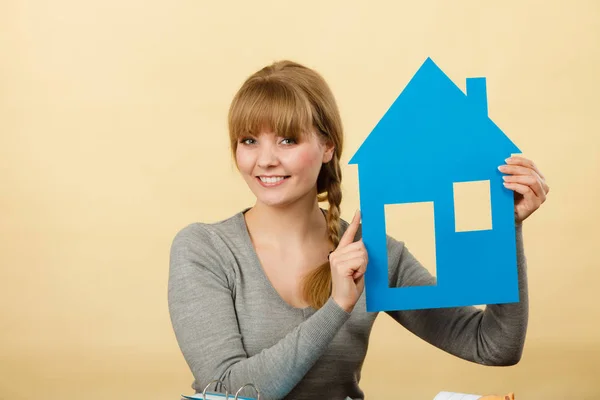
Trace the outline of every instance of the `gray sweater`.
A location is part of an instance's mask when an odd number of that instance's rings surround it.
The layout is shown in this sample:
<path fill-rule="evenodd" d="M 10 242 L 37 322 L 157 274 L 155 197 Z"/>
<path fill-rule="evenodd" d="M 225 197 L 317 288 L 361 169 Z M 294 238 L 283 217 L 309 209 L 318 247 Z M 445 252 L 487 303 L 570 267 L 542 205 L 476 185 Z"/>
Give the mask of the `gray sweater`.
<path fill-rule="evenodd" d="M 246 383 L 254 383 L 261 390 L 261 399 L 364 399 L 364 394 L 359 385 L 370 333 L 377 313 L 366 313 L 364 292 L 351 314 L 344 311 L 331 299 L 320 309 L 292 307 L 280 297 L 265 275 L 251 241 L 244 218 L 246 209 L 229 218 L 215 223 L 193 223 L 180 230 L 174 238 L 171 249 L 168 294 L 170 315 L 177 341 L 195 379 L 191 387 L 200 393 L 211 380 L 222 379 L 231 394 Z M 516 232 L 520 294 L 520 303 L 489 305 L 483 310 L 473 307 L 464 307 L 386 312 L 404 327 L 422 339 L 455 356 L 484 365 L 512 365 L 520 359 L 524 343 L 528 318 L 528 304 L 525 257 L 523 250 L 521 225 L 517 225 Z M 391 281 L 397 286 L 433 285 L 436 280 L 411 254 L 404 243 L 388 236 L 387 245 Z M 341 233 L 347 229 L 348 222 L 341 219 Z"/>

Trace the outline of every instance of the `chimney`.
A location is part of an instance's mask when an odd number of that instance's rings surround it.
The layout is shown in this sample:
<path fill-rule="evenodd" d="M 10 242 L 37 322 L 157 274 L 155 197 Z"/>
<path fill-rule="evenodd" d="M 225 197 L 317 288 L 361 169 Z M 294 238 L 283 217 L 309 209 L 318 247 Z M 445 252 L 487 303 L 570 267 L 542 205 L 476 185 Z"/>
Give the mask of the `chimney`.
<path fill-rule="evenodd" d="M 487 99 L 486 84 L 486 77 L 477 77 L 475 78 L 467 78 L 466 83 L 467 93 L 467 97 L 470 102 L 476 107 L 480 109 L 483 114 L 488 115 Z"/>

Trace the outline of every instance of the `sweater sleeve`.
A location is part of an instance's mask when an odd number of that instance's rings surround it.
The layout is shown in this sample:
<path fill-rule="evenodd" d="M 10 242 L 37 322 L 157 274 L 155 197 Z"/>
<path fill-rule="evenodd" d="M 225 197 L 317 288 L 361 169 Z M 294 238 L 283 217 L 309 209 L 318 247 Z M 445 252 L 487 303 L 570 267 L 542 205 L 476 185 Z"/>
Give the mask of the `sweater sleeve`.
<path fill-rule="evenodd" d="M 516 229 L 517 258 L 520 302 L 514 303 L 486 305 L 484 311 L 474 306 L 386 312 L 410 331 L 435 346 L 453 355 L 479 364 L 501 366 L 514 365 L 520 360 L 524 345 L 528 321 L 528 299 L 526 261 L 523 246 L 522 224 L 517 224 Z M 401 251 L 397 274 L 398 286 L 410 286 L 431 285 L 435 283 L 435 279 L 415 258 L 403 244 L 390 238 L 391 246 L 399 246 Z"/>
<path fill-rule="evenodd" d="M 261 398 L 274 399 L 282 398 L 292 390 L 324 352 L 335 335 L 350 315 L 331 299 L 320 309 L 292 330 L 276 344 L 251 357 L 245 352 L 234 305 L 235 281 L 233 275 L 226 270 L 227 259 L 215 249 L 211 232 L 199 224 L 179 232 L 173 241 L 170 254 L 170 267 L 168 287 L 168 298 L 170 317 L 178 344 L 195 378 L 194 389 L 200 393 L 211 380 L 219 379 L 223 381 L 230 393 L 251 382 L 261 390 Z M 225 392 L 224 388 L 217 386 L 216 391 Z M 215 390 L 213 385 L 210 390 Z"/>

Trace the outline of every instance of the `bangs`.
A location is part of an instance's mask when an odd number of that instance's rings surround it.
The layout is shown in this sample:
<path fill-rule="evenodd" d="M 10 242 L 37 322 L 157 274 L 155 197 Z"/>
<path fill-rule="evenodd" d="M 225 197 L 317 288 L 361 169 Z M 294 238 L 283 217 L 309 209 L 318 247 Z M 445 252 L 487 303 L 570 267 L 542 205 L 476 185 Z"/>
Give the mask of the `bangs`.
<path fill-rule="evenodd" d="M 311 104 L 302 90 L 294 84 L 271 79 L 258 79 L 248 82 L 238 93 L 232 103 L 229 115 L 229 127 L 232 144 L 234 145 L 243 137 L 247 135 L 258 135 L 262 129 L 269 129 L 277 135 L 296 140 L 300 139 L 311 130 L 313 123 L 313 116 Z"/>

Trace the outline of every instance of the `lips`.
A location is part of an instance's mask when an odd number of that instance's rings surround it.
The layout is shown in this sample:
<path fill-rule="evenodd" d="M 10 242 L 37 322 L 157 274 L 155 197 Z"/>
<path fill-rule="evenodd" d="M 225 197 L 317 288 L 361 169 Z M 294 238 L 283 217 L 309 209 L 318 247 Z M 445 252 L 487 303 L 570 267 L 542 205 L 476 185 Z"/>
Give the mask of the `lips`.
<path fill-rule="evenodd" d="M 260 184 L 264 187 L 273 187 L 278 186 L 285 182 L 289 177 L 290 176 L 258 176 L 256 178 Z"/>

